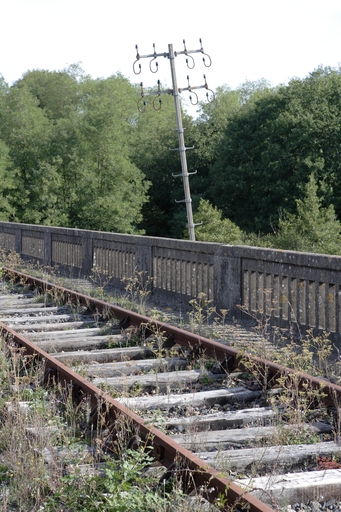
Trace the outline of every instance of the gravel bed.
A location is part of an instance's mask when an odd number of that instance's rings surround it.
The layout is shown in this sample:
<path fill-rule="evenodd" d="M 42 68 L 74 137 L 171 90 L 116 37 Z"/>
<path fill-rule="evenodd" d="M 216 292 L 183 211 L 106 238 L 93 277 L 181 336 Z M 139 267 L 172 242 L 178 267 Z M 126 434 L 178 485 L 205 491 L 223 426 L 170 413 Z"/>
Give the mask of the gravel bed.
<path fill-rule="evenodd" d="M 236 322 L 235 319 L 228 319 L 225 326 L 204 325 L 200 327 L 200 332 L 203 336 L 210 337 L 215 337 L 219 342 L 230 345 L 236 345 L 241 348 L 246 347 L 251 350 L 253 345 L 265 343 L 270 346 L 272 344 L 265 340 L 262 335 L 255 332 L 254 327 L 255 323 L 251 320 L 241 321 Z M 145 420 L 151 423 L 168 434 L 178 434 L 183 432 L 183 427 L 178 427 L 171 429 L 167 429 L 167 418 L 177 418 L 201 415 L 202 416 L 225 411 L 232 411 L 245 408 L 245 404 L 229 403 L 224 405 L 217 404 L 213 406 L 192 407 L 190 406 L 176 406 L 172 407 L 168 410 L 167 415 L 158 411 L 144 411 L 143 416 Z M 306 511 L 316 512 L 321 511 L 337 511 L 341 512 L 341 501 L 335 500 L 327 501 L 311 501 L 307 503 L 297 503 L 278 510 L 301 512 Z M 188 318 L 184 310 L 169 307 L 159 304 L 153 304 L 153 307 L 167 316 L 167 322 L 177 325 L 183 328 L 189 328 L 189 324 L 183 320 Z M 217 383 L 207 384 L 195 384 L 195 391 L 209 391 L 220 388 Z M 252 386 L 252 382 L 239 378 L 234 379 L 227 375 L 228 386 L 233 383 L 247 387 Z M 81 286 L 79 286 L 79 280 L 75 280 L 74 286 L 70 283 L 64 285 L 70 288 L 81 288 L 87 284 L 89 291 L 89 283 L 83 281 Z M 263 400 L 259 399 L 252 402 L 248 403 L 247 407 L 260 407 L 264 405 Z M 194 390 L 189 388 L 180 389 L 178 394 L 193 392 Z M 149 396 L 148 393 L 141 393 L 141 396 Z M 304 470 L 312 470 L 317 468 L 310 467 Z M 151 315 L 150 310 L 145 313 Z M 341 482 L 340 484 L 340 494 L 341 492 Z M 222 386 L 227 384 L 225 381 Z M 141 411 L 137 412 L 141 415 Z"/>
<path fill-rule="evenodd" d="M 328 501 L 323 501 L 319 502 L 315 501 L 311 501 L 306 504 L 300 503 L 293 504 L 288 506 L 285 510 L 285 512 L 295 511 L 296 512 L 312 512 L 329 511 L 333 511 L 337 512 L 341 511 L 341 501 L 330 500 Z"/>

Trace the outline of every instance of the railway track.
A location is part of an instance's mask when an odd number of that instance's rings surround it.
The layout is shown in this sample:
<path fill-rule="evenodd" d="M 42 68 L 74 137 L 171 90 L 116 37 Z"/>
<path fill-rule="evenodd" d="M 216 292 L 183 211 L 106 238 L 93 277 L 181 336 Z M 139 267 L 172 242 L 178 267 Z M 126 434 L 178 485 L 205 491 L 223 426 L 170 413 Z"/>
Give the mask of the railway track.
<path fill-rule="evenodd" d="M 117 440 L 117 421 L 122 417 L 129 423 L 132 435 L 127 444 L 134 446 L 147 441 L 153 445 L 153 456 L 158 461 L 161 478 L 168 479 L 182 473 L 185 490 L 201 489 L 203 498 L 214 504 L 219 497 L 223 510 L 246 510 L 257 511 L 286 510 L 287 505 L 304 502 L 339 500 L 341 493 L 341 452 L 339 443 L 341 387 L 328 381 L 300 373 L 263 359 L 241 354 L 240 350 L 89 297 L 17 272 L 15 279 L 40 291 L 45 303 L 39 303 L 33 293 L 0 295 L 0 317 L 3 331 L 11 342 L 23 347 L 27 355 L 44 360 L 45 380 L 55 380 L 70 388 L 77 405 L 87 396 L 90 404 L 89 424 L 97 425 L 99 416 L 104 425 L 102 443 L 108 453 Z M 310 410 L 309 418 L 297 412 L 303 406 Z M 15 272 L 5 269 L 13 280 Z"/>

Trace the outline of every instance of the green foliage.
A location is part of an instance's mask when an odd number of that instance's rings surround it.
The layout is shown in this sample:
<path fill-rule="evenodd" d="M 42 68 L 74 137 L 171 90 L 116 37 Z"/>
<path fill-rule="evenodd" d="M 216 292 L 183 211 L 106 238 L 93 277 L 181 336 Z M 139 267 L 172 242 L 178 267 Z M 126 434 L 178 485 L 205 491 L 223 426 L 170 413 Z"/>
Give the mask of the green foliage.
<path fill-rule="evenodd" d="M 178 137 L 175 130 L 176 122 L 174 107 L 174 99 L 170 96 L 163 96 L 161 110 L 155 111 L 150 104 L 145 112 L 137 115 L 133 127 L 133 137 L 131 141 L 131 153 L 133 162 L 144 174 L 151 184 L 148 191 L 149 200 L 142 209 L 143 219 L 141 226 L 149 236 L 169 236 L 181 238 L 186 225 L 186 213 L 184 205 L 176 204 L 175 200 L 182 199 L 184 195 L 182 179 L 173 175 L 181 175 L 181 163 L 178 151 L 170 151 L 169 148 L 178 148 Z M 191 146 L 191 136 L 193 129 L 192 120 L 184 114 L 183 121 L 187 146 Z M 187 152 L 189 170 L 191 168 L 191 152 Z"/>
<path fill-rule="evenodd" d="M 244 230 L 265 233 L 271 232 L 271 226 L 278 221 L 280 208 L 294 214 L 297 199 L 303 198 L 302 186 L 313 172 L 319 184 L 323 184 L 326 205 L 333 204 L 337 215 L 341 214 L 340 191 L 340 179 L 341 167 L 338 151 L 340 143 L 341 71 L 320 68 L 303 80 L 296 79 L 291 81 L 288 86 L 282 86 L 275 89 L 264 89 L 262 94 L 252 102 L 248 101 L 235 115 L 226 128 L 217 151 L 217 157 L 210 171 L 211 185 L 208 196 L 223 211 L 223 215 L 235 222 Z"/>
<path fill-rule="evenodd" d="M 275 246 L 279 248 L 292 250 L 331 254 L 340 254 L 341 248 L 341 223 L 336 218 L 333 205 L 329 205 L 326 209 L 322 207 L 322 201 L 317 194 L 318 187 L 315 179 L 312 174 L 305 188 L 305 198 L 296 200 L 297 208 L 297 214 L 284 213 L 284 218 L 279 220 L 279 226 L 278 235 L 275 239 Z"/>
<path fill-rule="evenodd" d="M 162 496 L 156 491 L 151 488 L 152 482 L 143 474 L 143 470 L 153 462 L 153 458 L 149 455 L 144 450 L 134 451 L 127 449 L 119 465 L 115 462 L 111 462 L 111 467 L 106 472 L 106 477 L 103 483 L 105 489 L 108 494 L 106 498 L 106 509 L 112 511 L 119 512 L 145 510 L 158 511 L 165 507 L 167 503 L 167 496 Z"/>
<path fill-rule="evenodd" d="M 196 165 L 200 173 L 204 173 L 207 179 L 207 172 L 210 166 L 214 163 L 217 156 L 217 149 L 230 123 L 246 104 L 250 105 L 254 103 L 256 99 L 261 97 L 270 88 L 269 83 L 263 79 L 255 82 L 247 81 L 242 84 L 235 90 L 231 90 L 229 86 L 225 85 L 218 87 L 215 93 L 215 100 L 209 103 L 205 102 L 200 103 L 200 109 L 198 118 L 195 123 L 196 131 L 194 135 L 195 153 L 198 158 Z"/>
<path fill-rule="evenodd" d="M 195 153 L 198 159 L 197 165 L 200 173 L 208 169 L 214 162 L 217 145 L 220 141 L 227 127 L 230 120 L 241 109 L 241 100 L 239 92 L 231 90 L 227 85 L 218 88 L 215 93 L 215 101 L 210 103 L 204 102 L 200 103 L 200 112 L 195 124 L 197 129 L 195 135 Z"/>
<path fill-rule="evenodd" d="M 16 188 L 12 193 L 8 194 L 8 198 L 15 211 L 15 219 L 23 222 L 44 223 L 45 219 L 54 211 L 56 192 L 59 180 L 54 168 L 48 162 L 48 144 L 51 131 L 49 123 L 44 114 L 37 106 L 37 100 L 32 96 L 27 87 L 12 87 L 5 96 L 4 107 L 0 113 L 0 130 L 4 141 L 8 148 L 8 155 L 11 159 L 13 172 L 15 168 L 15 178 Z"/>
<path fill-rule="evenodd" d="M 268 93 L 272 87 L 269 81 L 262 77 L 261 79 L 253 81 L 247 80 L 239 86 L 238 85 L 237 91 L 239 95 L 240 101 L 242 105 L 246 104 L 251 105 L 255 103 L 258 99 L 262 98 L 263 95 Z"/>
<path fill-rule="evenodd" d="M 131 162 L 129 155 L 130 125 L 126 121 L 126 116 L 134 114 L 132 96 L 132 91 L 127 81 L 121 75 L 104 80 L 87 81 L 85 85 L 86 97 L 84 101 L 82 117 L 79 127 L 79 135 L 83 156 L 83 173 L 82 180 L 78 184 L 78 203 L 77 208 L 79 219 L 75 219 L 76 224 L 90 229 L 116 231 L 128 233 L 136 231 L 135 227 L 142 219 L 140 211 L 145 200 L 148 184 L 140 170 Z"/>
<path fill-rule="evenodd" d="M 14 209 L 11 204 L 9 197 L 13 192 L 15 188 L 15 182 L 16 172 L 13 168 L 13 165 L 9 156 L 9 150 L 5 142 L 0 139 L 0 220 L 5 221 L 9 220 L 11 216 L 14 212 Z"/>
<path fill-rule="evenodd" d="M 5 93 L 8 89 L 8 84 L 6 83 L 4 78 L 2 74 L 0 72 L 0 93 L 1 95 Z"/>
<path fill-rule="evenodd" d="M 9 88 L 0 74 L 0 219 L 98 230 L 182 238 L 186 228 L 186 213 L 184 205 L 174 202 L 184 197 L 181 174 L 179 153 L 168 149 L 178 147 L 173 97 L 164 95 L 161 111 L 155 111 L 150 104 L 145 113 L 138 113 L 137 104 L 140 90 L 120 74 L 104 79 L 93 80 L 76 64 L 59 71 L 31 70 Z M 303 80 L 293 78 L 287 86 L 271 88 L 266 80 L 248 81 L 234 90 L 225 85 L 217 89 L 215 102 L 199 104 L 199 114 L 196 120 L 183 113 L 186 146 L 195 148 L 187 152 L 188 170 L 198 172 L 190 177 L 190 186 L 196 222 L 204 222 L 196 231 L 198 240 L 227 243 L 272 246 L 278 242 L 280 247 L 338 253 L 338 233 L 332 217 L 341 215 L 341 166 L 338 149 L 340 145 L 341 69 L 319 68 Z M 312 174 L 316 181 L 318 219 L 309 218 L 300 201 L 306 201 L 304 185 Z M 300 234 L 307 219 L 310 235 L 294 235 L 295 243 L 289 244 L 294 232 Z M 272 237 L 273 226 L 280 236 Z"/>
<path fill-rule="evenodd" d="M 181 504 L 181 494 L 171 496 L 167 493 L 157 489 L 155 478 L 146 475 L 145 470 L 153 462 L 153 458 L 143 449 L 135 451 L 127 449 L 120 461 L 109 459 L 106 464 L 105 476 L 88 476 L 76 471 L 62 478 L 60 487 L 44 501 L 43 510 L 49 511 L 60 510 L 76 511 L 83 510 L 89 512 L 94 512 L 98 510 L 112 512 L 132 512 L 143 511 L 158 512 L 162 510 L 168 511 L 175 498 Z"/>
<path fill-rule="evenodd" d="M 39 108 L 43 110 L 46 116 L 50 119 L 55 121 L 61 118 L 67 117 L 72 109 L 75 109 L 78 103 L 79 87 L 78 83 L 80 76 L 84 77 L 83 71 L 77 66 L 79 72 L 78 81 L 74 72 L 76 67 L 70 66 L 69 68 L 61 71 L 35 70 L 26 72 L 21 79 L 16 82 L 16 87 L 27 87 L 30 92 L 38 101 Z"/>
<path fill-rule="evenodd" d="M 71 66 L 67 69 L 57 72 L 38 70 L 28 72 L 9 89 L 1 82 L 0 88 L 0 177 L 7 172 L 0 188 L 0 197 L 3 189 L 6 200 L 2 204 L 1 216 L 21 222 L 60 225 L 87 229 L 106 230 L 130 233 L 137 232 L 137 225 L 142 220 L 141 209 L 147 198 L 146 193 L 149 185 L 143 174 L 132 161 L 130 147 L 133 117 L 136 111 L 134 88 L 123 76 L 117 75 L 107 79 L 93 80 L 85 75 L 78 66 Z"/>
<path fill-rule="evenodd" d="M 201 199 L 197 210 L 194 215 L 194 222 L 198 223 L 202 222 L 202 225 L 196 227 L 195 231 L 197 240 L 211 242 L 229 244 L 242 244 L 242 232 L 238 226 L 228 219 L 222 219 L 222 212 L 217 209 L 217 207 L 213 207 L 207 200 Z"/>

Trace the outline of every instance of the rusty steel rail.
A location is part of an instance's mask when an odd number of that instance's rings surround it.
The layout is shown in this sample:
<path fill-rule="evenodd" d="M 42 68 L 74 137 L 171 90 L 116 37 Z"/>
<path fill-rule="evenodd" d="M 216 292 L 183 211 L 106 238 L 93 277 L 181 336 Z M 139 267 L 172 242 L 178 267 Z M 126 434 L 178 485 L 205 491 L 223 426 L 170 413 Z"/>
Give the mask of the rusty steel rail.
<path fill-rule="evenodd" d="M 3 272 L 11 276 L 17 276 L 18 280 L 36 287 L 43 291 L 55 290 L 67 300 L 87 306 L 92 304 L 99 313 L 109 310 L 116 318 L 121 319 L 129 315 L 131 325 L 135 326 L 148 325 L 152 324 L 156 332 L 160 332 L 166 336 L 173 336 L 176 343 L 192 350 L 199 350 L 207 356 L 215 358 L 224 363 L 229 371 L 238 368 L 247 372 L 252 368 L 262 374 L 264 382 L 275 386 L 279 379 L 285 377 L 288 387 L 292 381 L 298 383 L 301 389 L 305 389 L 308 383 L 313 390 L 319 390 L 326 405 L 340 407 L 341 401 L 341 386 L 335 384 L 320 378 L 309 375 L 259 357 L 243 354 L 234 348 L 204 337 L 139 314 L 109 303 L 45 281 L 39 278 L 33 277 L 26 274 L 3 267 Z"/>
<path fill-rule="evenodd" d="M 252 512 L 275 512 L 272 508 L 247 492 L 229 479 L 221 477 L 220 473 L 191 452 L 180 445 L 156 428 L 148 425 L 142 418 L 101 390 L 17 332 L 0 322 L 0 331 L 2 335 L 25 349 L 25 354 L 30 355 L 44 362 L 46 380 L 53 379 L 65 386 L 71 387 L 73 396 L 78 398 L 86 396 L 90 398 L 92 410 L 91 417 L 95 415 L 100 407 L 107 415 L 107 423 L 114 428 L 115 420 L 123 416 L 134 428 L 140 437 L 153 445 L 154 453 L 157 459 L 168 468 L 173 468 L 175 460 L 180 462 L 180 469 L 185 476 L 189 488 L 202 489 L 202 495 L 212 503 L 218 496 L 223 498 L 225 504 L 223 510 L 248 510 Z M 46 291 L 56 289 L 64 294 L 64 297 L 88 305 L 92 303 L 100 311 L 108 307 L 108 303 L 87 296 L 21 273 L 15 272 L 21 281 L 41 288 Z M 110 309 L 120 318 L 128 314 L 133 317 L 133 322 L 150 321 L 148 317 L 136 314 L 119 307 L 109 305 Z M 182 334 L 182 343 L 188 345 L 188 341 L 194 341 L 191 337 L 187 341 L 186 332 L 172 327 L 159 324 L 163 331 L 170 329 L 176 333 Z M 5 269 L 10 275 L 14 275 L 14 271 Z M 219 344 L 212 342 L 218 348 Z"/>
<path fill-rule="evenodd" d="M 220 495 L 226 498 L 226 510 L 238 510 L 246 508 L 252 512 L 270 512 L 274 510 L 232 482 L 220 476 L 219 472 L 161 432 L 157 428 L 148 426 L 142 418 L 54 358 L 14 331 L 0 324 L 1 328 L 17 343 L 25 348 L 27 353 L 45 361 L 47 378 L 53 377 L 60 382 L 72 387 L 74 395 L 90 397 L 93 414 L 105 403 L 108 424 L 114 426 L 115 420 L 122 415 L 130 422 L 141 438 L 148 439 L 153 446 L 157 459 L 167 467 L 171 467 L 175 460 L 181 461 L 181 467 L 186 468 L 190 479 L 196 488 L 204 488 L 204 496 L 211 502 Z M 206 354 L 226 363 L 229 370 L 240 368 L 250 372 L 250 365 L 264 374 L 268 383 L 275 384 L 283 375 L 289 383 L 296 378 L 302 388 L 308 383 L 314 389 L 320 390 L 325 396 L 324 400 L 329 405 L 336 406 L 341 403 L 341 386 L 291 369 L 261 358 L 243 355 L 236 349 L 178 328 L 111 304 L 74 291 L 4 267 L 4 272 L 26 284 L 34 286 L 45 292 L 55 290 L 58 296 L 72 302 L 92 307 L 100 313 L 108 310 L 119 320 L 129 315 L 131 324 L 138 326 L 152 323 L 158 331 L 166 335 L 173 335 L 176 343 L 191 349 L 200 349 Z"/>
<path fill-rule="evenodd" d="M 246 509 L 252 512 L 275 512 L 272 508 L 262 502 L 257 498 L 248 493 L 236 484 L 226 478 L 221 477 L 219 472 L 207 464 L 198 457 L 174 441 L 155 427 L 148 426 L 144 420 L 136 414 L 69 368 L 57 360 L 12 329 L 7 327 L 0 322 L 1 335 L 7 337 L 12 341 L 25 348 L 26 353 L 44 361 L 46 379 L 53 378 L 65 386 L 72 386 L 73 395 L 81 395 L 90 397 L 92 408 L 92 417 L 97 408 L 103 406 L 108 415 L 107 420 L 113 427 L 116 419 L 123 416 L 134 428 L 143 439 L 147 440 L 153 445 L 154 453 L 159 461 L 167 467 L 171 467 L 176 460 L 181 461 L 181 467 L 191 488 L 203 489 L 203 497 L 212 502 L 221 495 L 226 501 L 226 507 L 222 510 L 232 510 Z"/>
<path fill-rule="evenodd" d="M 181 460 L 181 466 L 188 474 L 187 478 L 196 489 L 204 488 L 203 495 L 211 502 L 220 496 L 226 500 L 227 510 L 231 510 L 230 506 L 236 506 L 235 510 L 246 509 L 252 512 L 274 512 L 272 508 L 262 502 L 229 480 L 221 477 L 219 472 L 207 464 L 198 457 L 174 441 L 155 427 L 148 426 L 142 418 L 89 382 L 78 374 L 20 335 L 0 322 L 0 328 L 3 336 L 8 336 L 10 340 L 25 348 L 26 353 L 44 361 L 45 367 L 45 374 L 48 379 L 53 377 L 59 382 L 66 386 L 72 386 L 72 391 L 91 398 L 92 414 L 103 404 L 109 416 L 110 425 L 114 425 L 116 419 L 123 416 L 131 423 L 142 438 L 151 442 L 158 460 L 168 467 L 172 466 L 175 460 Z"/>

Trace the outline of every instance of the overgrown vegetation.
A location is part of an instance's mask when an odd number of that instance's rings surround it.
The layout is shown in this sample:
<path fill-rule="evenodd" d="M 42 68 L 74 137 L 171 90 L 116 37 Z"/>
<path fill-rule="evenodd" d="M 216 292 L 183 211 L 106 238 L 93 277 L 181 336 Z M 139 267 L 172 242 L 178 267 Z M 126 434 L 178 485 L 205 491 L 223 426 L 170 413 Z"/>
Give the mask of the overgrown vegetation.
<path fill-rule="evenodd" d="M 43 374 L 43 366 L 34 377 L 20 350 L 2 345 L 0 352 L 0 416 L 0 492 L 5 510 L 49 511 L 56 510 L 79 511 L 105 510 L 121 511 L 126 510 L 195 511 L 194 505 L 189 505 L 179 486 L 169 487 L 157 485 L 158 479 L 155 475 L 147 476 L 146 471 L 154 461 L 147 445 L 137 451 L 127 450 L 123 440 L 129 432 L 129 426 L 123 425 L 122 439 L 109 449 L 114 459 L 101 449 L 103 442 L 99 433 L 103 426 L 87 433 L 79 426 L 89 420 L 89 405 L 84 401 L 75 413 L 70 400 L 70 394 L 56 387 L 52 396 L 46 402 L 46 391 L 40 385 Z M 333 422 L 333 436 L 339 440 L 341 429 L 340 405 L 335 397 L 336 413 L 333 418 L 326 413 L 322 403 L 324 397 L 323 388 L 314 388 L 301 381 L 302 371 L 340 383 L 340 358 L 332 358 L 333 346 L 326 332 L 318 337 L 311 331 L 298 339 L 271 328 L 268 316 L 264 314 L 258 321 L 257 332 L 261 338 L 259 345 L 252 344 L 254 353 L 299 371 L 290 378 L 286 374 L 276 382 L 283 390 L 281 394 L 270 396 L 267 392 L 273 383 L 268 378 L 267 369 L 248 361 L 246 350 L 240 353 L 241 359 L 264 393 L 263 398 L 278 411 L 278 417 L 284 420 L 279 426 L 273 439 L 267 441 L 273 444 L 317 443 L 321 440 L 321 436 L 306 429 L 306 425 L 318 419 Z M 192 299 L 188 322 L 193 331 L 202 334 L 204 329 L 220 329 L 220 338 L 225 328 L 228 311 L 224 310 L 217 312 L 203 293 Z M 144 274 L 137 273 L 125 282 L 135 307 L 144 307 L 148 292 L 147 280 Z M 151 347 L 157 357 L 164 357 L 163 344 L 165 340 L 163 330 L 155 330 Z M 55 445 L 69 449 L 69 458 L 62 465 L 58 453 L 51 457 L 48 466 L 43 458 L 47 448 L 52 453 Z M 89 460 L 88 450 L 84 460 L 74 456 L 74 450 L 81 454 L 85 444 L 96 449 L 94 457 Z M 98 285 L 99 293 L 103 297 L 106 280 L 98 276 L 98 269 L 94 269 L 93 283 Z M 215 361 L 202 354 L 197 363 L 201 369 L 214 367 Z M 33 427 L 39 434 L 32 436 L 28 435 L 27 426 Z M 106 463 L 105 475 L 98 467 L 100 460 Z M 5 357 L 8 350 L 13 354 L 12 363 Z M 88 471 L 84 472 L 80 462 L 88 462 Z M 21 405 L 22 401 L 28 402 L 28 408 Z"/>
<path fill-rule="evenodd" d="M 321 441 L 321 435 L 309 430 L 308 426 L 318 420 L 332 425 L 332 437 L 336 440 L 340 439 L 341 427 L 340 405 L 335 392 L 334 401 L 334 413 L 328 412 L 324 404 L 324 400 L 326 396 L 324 389 L 324 381 L 341 384 L 341 363 L 339 352 L 332 342 L 327 331 L 315 336 L 313 329 L 308 330 L 306 335 L 294 336 L 293 331 L 272 327 L 269 315 L 262 314 L 254 317 L 256 324 L 255 330 L 259 335 L 259 341 L 252 344 L 252 350 L 246 345 L 240 350 L 240 361 L 263 392 L 265 403 L 272 406 L 277 413 L 280 420 L 279 427 L 274 437 L 270 440 L 271 444 L 286 444 L 317 443 Z M 271 373 L 268 365 L 261 360 L 253 359 L 252 355 L 281 365 L 294 371 L 288 371 L 279 376 L 275 376 Z M 320 385 L 313 385 L 304 377 L 308 374 L 320 378 Z M 281 389 L 280 393 L 270 393 L 273 387 Z"/>
<path fill-rule="evenodd" d="M 179 154 L 168 150 L 177 146 L 173 98 L 165 96 L 161 111 L 149 109 L 143 114 L 137 110 L 138 89 L 119 73 L 107 79 L 92 79 L 76 64 L 59 71 L 34 70 L 26 73 L 10 87 L 0 78 L 0 219 L 22 222 L 180 238 L 186 233 L 186 210 L 175 202 L 183 197 L 182 180 L 173 176 L 180 173 Z M 217 88 L 215 103 L 200 105 L 198 119 L 193 119 L 184 113 L 186 145 L 196 148 L 187 154 L 189 168 L 199 172 L 190 178 L 195 221 L 204 223 L 196 228 L 198 240 L 236 244 L 257 245 L 334 254 L 340 254 L 340 226 L 341 204 L 339 144 L 341 132 L 339 128 L 341 85 L 341 70 L 320 67 L 304 79 L 293 79 L 287 85 L 274 88 L 265 80 L 245 83 L 233 91 L 227 85 Z"/>
<path fill-rule="evenodd" d="M 147 511 L 152 512 L 191 511 L 200 510 L 200 492 L 189 501 L 182 489 L 181 481 L 175 480 L 159 484 L 159 479 L 165 470 L 156 466 L 148 441 L 135 449 L 127 448 L 127 443 L 132 434 L 131 426 L 122 418 L 118 418 L 115 427 L 116 435 L 110 443 L 100 413 L 96 424 L 89 428 L 90 406 L 85 398 L 76 408 L 72 402 L 72 392 L 52 383 L 47 390 L 42 386 L 44 364 L 32 365 L 21 350 L 6 343 L 0 337 L 0 509 L 5 512 L 17 510 L 30 512 L 64 510 L 70 512 L 84 510 L 88 512 L 103 511 L 123 512 Z"/>

